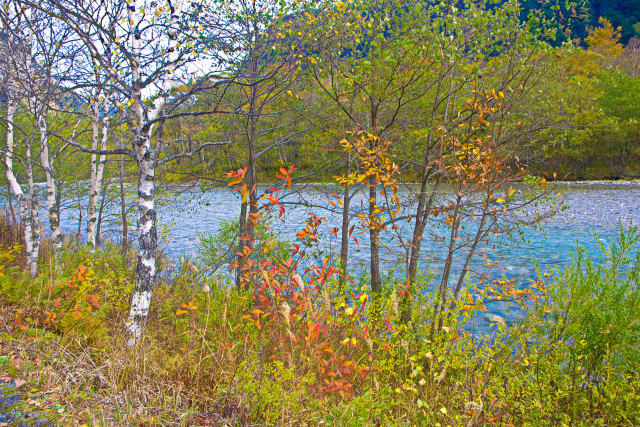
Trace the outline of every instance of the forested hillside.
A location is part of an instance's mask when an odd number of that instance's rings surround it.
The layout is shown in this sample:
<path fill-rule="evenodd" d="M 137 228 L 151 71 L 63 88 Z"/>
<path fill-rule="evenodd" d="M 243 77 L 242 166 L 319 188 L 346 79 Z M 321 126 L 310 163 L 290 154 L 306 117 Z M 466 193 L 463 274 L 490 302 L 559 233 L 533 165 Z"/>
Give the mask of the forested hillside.
<path fill-rule="evenodd" d="M 621 26 L 621 41 L 626 44 L 631 37 L 640 36 L 640 3 L 636 0 L 588 0 L 586 6 L 589 12 L 589 18 L 584 19 L 585 27 L 596 27 L 599 18 L 603 17 L 607 19 L 616 27 Z M 577 36 L 581 36 L 577 29 L 583 27 L 579 24 L 575 26 Z"/>
<path fill-rule="evenodd" d="M 640 92 L 640 39 L 634 36 L 624 45 L 621 31 L 603 17 L 585 31 L 585 36 L 573 45 L 554 46 L 550 56 L 552 72 L 539 76 L 540 94 L 521 100 L 520 108 L 552 115 L 544 128 L 531 133 L 517 147 L 519 157 L 536 173 L 556 174 L 561 179 L 614 179 L 640 176 L 640 97 L 635 95 Z M 281 164 L 294 163 L 308 171 L 307 180 L 327 181 L 337 174 L 336 161 L 340 154 L 329 124 L 337 110 L 316 100 L 322 100 L 322 93 L 312 87 L 312 80 L 296 79 L 283 98 L 270 100 L 268 108 L 275 108 L 265 118 L 286 121 L 287 127 L 270 126 L 259 143 L 260 149 L 256 164 L 257 172 L 264 176 L 273 176 Z M 214 174 L 242 167 L 248 155 L 241 140 L 243 122 L 232 121 L 223 123 L 184 118 L 168 125 L 167 130 L 172 138 L 180 139 L 180 151 L 190 151 L 198 141 L 231 138 L 232 143 L 215 152 L 200 153 L 197 159 L 180 159 L 180 164 L 170 169 L 172 181 Z M 415 144 L 416 131 L 402 125 L 395 131 L 393 155 L 401 164 L 411 157 Z M 292 109 L 308 108 L 305 113 L 313 118 L 312 124 L 288 113 Z M 419 109 L 427 106 L 415 103 L 412 107 L 415 115 L 425 114 Z M 415 182 L 420 178 L 407 168 L 404 173 Z M 237 99 L 231 102 L 235 108 L 243 108 Z M 435 96 L 433 92 L 425 92 L 427 98 Z M 244 96 L 239 92 L 233 97 Z"/>
<path fill-rule="evenodd" d="M 568 8 L 560 9 L 560 16 L 571 20 L 569 27 L 571 31 L 571 38 L 575 38 L 584 39 L 588 34 L 588 29 L 597 26 L 600 18 L 605 18 L 611 22 L 615 27 L 621 26 L 621 42 L 625 44 L 634 36 L 640 36 L 640 3 L 636 0 L 583 0 Z M 557 6 L 554 2 L 543 3 L 538 0 L 523 0 L 523 15 L 534 9 L 542 7 L 546 9 L 548 13 L 552 13 L 552 8 Z"/>

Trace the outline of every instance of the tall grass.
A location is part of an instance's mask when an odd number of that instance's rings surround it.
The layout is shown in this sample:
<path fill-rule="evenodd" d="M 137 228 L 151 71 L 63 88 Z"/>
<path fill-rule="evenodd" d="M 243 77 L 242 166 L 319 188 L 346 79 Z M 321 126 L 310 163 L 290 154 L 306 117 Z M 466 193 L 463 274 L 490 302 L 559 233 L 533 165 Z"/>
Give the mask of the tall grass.
<path fill-rule="evenodd" d="M 605 262 L 597 262 L 595 256 L 578 248 L 573 264 L 547 277 L 538 278 L 539 298 L 527 306 L 523 320 L 511 326 L 494 325 L 489 334 L 467 333 L 462 326 L 481 308 L 468 299 L 443 318 L 440 329 L 431 334 L 434 301 L 427 292 L 414 296 L 417 307 L 409 324 L 399 322 L 398 303 L 402 290 L 388 283 L 385 292 L 377 297 L 355 288 L 347 297 L 339 292 L 338 280 L 329 279 L 320 285 L 295 276 L 290 280 L 277 269 L 265 269 L 254 290 L 242 291 L 216 278 L 199 274 L 205 266 L 184 262 L 172 281 L 159 283 L 143 340 L 135 347 L 126 347 L 124 319 L 134 278 L 130 260 L 124 259 L 117 247 L 107 246 L 94 254 L 72 241 L 58 259 L 62 268 L 52 269 L 43 263 L 41 276 L 31 282 L 20 269 L 8 268 L 0 279 L 1 317 L 0 349 L 21 362 L 5 364 L 10 377 L 26 381 L 22 410 L 37 411 L 57 423 L 203 425 L 468 425 L 634 425 L 640 422 L 640 400 L 638 298 L 639 257 L 636 249 L 640 234 L 634 229 L 622 230 L 617 240 L 603 247 Z M 2 228 L 2 248 L 11 247 L 14 231 Z"/>

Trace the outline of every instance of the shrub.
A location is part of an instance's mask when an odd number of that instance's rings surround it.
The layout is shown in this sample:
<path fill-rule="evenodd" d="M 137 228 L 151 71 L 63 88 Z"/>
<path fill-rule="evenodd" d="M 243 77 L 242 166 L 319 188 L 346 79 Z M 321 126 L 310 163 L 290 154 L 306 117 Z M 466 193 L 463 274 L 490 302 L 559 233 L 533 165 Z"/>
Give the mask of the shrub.
<path fill-rule="evenodd" d="M 526 372 L 531 380 L 521 386 L 531 393 L 542 414 L 555 422 L 580 422 L 611 425 L 640 423 L 640 330 L 640 289 L 637 284 L 640 277 L 640 253 L 638 249 L 640 232 L 636 226 L 625 230 L 621 228 L 618 237 L 608 244 L 600 243 L 603 259 L 599 260 L 579 245 L 570 265 L 552 273 L 545 298 L 532 308 L 522 323 L 509 338 L 517 357 L 532 364 Z"/>

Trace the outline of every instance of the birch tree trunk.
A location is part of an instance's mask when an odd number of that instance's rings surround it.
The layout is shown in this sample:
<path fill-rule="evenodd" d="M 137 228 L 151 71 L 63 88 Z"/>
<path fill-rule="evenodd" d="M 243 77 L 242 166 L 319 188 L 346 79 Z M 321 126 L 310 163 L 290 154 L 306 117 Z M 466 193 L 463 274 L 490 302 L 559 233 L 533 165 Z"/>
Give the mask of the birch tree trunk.
<path fill-rule="evenodd" d="M 31 269 L 33 265 L 32 260 L 34 247 L 31 210 L 31 204 L 28 197 L 24 193 L 14 174 L 13 169 L 14 131 L 13 120 L 15 115 L 16 107 L 10 96 L 7 99 L 7 106 L 6 123 L 7 127 L 6 142 L 7 148 L 4 161 L 6 172 L 6 177 L 11 191 L 18 201 L 18 208 L 20 220 L 23 228 L 24 236 L 26 259 L 26 263 L 25 268 L 30 271 L 31 277 L 35 277 L 37 273 L 37 251 L 36 258 L 35 269 Z"/>
<path fill-rule="evenodd" d="M 155 170 L 157 163 L 157 157 L 151 146 L 153 123 L 163 112 L 171 85 L 171 68 L 167 70 L 162 82 L 162 94 L 153 104 L 147 114 L 142 97 L 142 87 L 140 62 L 140 34 L 134 25 L 136 16 L 136 6 L 129 6 L 128 11 L 131 28 L 131 48 L 133 54 L 132 81 L 132 109 L 137 125 L 134 148 L 139 171 L 138 190 L 138 255 L 136 273 L 136 279 L 129 316 L 126 325 L 130 335 L 128 345 L 133 345 L 142 337 L 142 331 L 147 319 L 156 279 L 157 232 L 157 217 L 155 209 Z M 167 46 L 168 64 L 175 60 L 177 53 L 177 26 L 179 18 L 178 11 L 183 3 L 179 0 L 175 5 L 169 4 L 171 13 Z"/>
<path fill-rule="evenodd" d="M 93 252 L 96 247 L 97 221 L 98 218 L 97 207 L 100 189 L 102 188 L 104 172 L 104 164 L 106 160 L 106 156 L 93 153 L 91 155 L 91 169 L 89 195 L 87 232 L 87 241 Z M 97 151 L 99 144 L 99 149 L 103 151 L 107 149 L 108 128 L 107 129 L 106 117 L 100 118 L 99 104 L 93 103 L 94 114 L 92 121 L 92 150 Z"/>
<path fill-rule="evenodd" d="M 136 272 L 136 283 L 134 288 L 128 320 L 126 325 L 130 335 L 128 345 L 133 345 L 141 338 L 143 328 L 147 318 L 156 277 L 157 233 L 156 223 L 157 219 L 155 209 L 155 160 L 151 148 L 151 126 L 144 126 L 146 117 L 141 98 L 142 87 L 141 81 L 140 59 L 136 56 L 133 61 L 135 65 L 132 70 L 133 84 L 132 98 L 134 102 L 132 107 L 137 125 L 134 147 L 139 172 L 138 187 L 138 241 L 139 245 Z M 139 35 L 132 31 L 132 50 L 134 54 L 139 54 Z M 129 21 L 134 22 L 135 8 L 129 7 Z"/>
<path fill-rule="evenodd" d="M 150 131 L 136 135 L 135 151 L 139 169 L 138 192 L 138 254 L 136 272 L 136 281 L 127 326 L 131 337 L 128 345 L 133 345 L 141 337 L 143 328 L 147 318 L 156 278 L 157 232 L 157 218 L 154 205 L 155 199 L 155 161 L 150 144 Z"/>
<path fill-rule="evenodd" d="M 122 239 L 121 244 L 124 258 L 128 257 L 127 256 L 129 242 L 128 241 L 128 227 L 127 212 L 125 195 L 124 180 L 124 156 L 119 161 L 119 176 L 120 198 L 120 203 L 122 223 Z"/>
<path fill-rule="evenodd" d="M 40 110 L 35 104 L 34 109 L 38 128 L 40 135 L 40 161 L 45 173 L 47 188 L 46 196 L 51 236 L 55 252 L 62 250 L 64 242 L 62 233 L 60 229 L 59 208 L 58 200 L 56 196 L 57 190 L 57 186 L 53 166 L 53 162 L 50 155 L 48 132 L 46 117 L 47 110 L 44 105 Z"/>
<path fill-rule="evenodd" d="M 25 139 L 26 144 L 25 157 L 26 163 L 27 177 L 29 192 L 29 196 L 27 206 L 29 213 L 31 228 L 31 238 L 32 246 L 30 254 L 28 258 L 28 268 L 32 277 L 36 277 L 38 267 L 37 263 L 39 254 L 40 242 L 41 224 L 39 218 L 39 213 L 37 193 L 34 181 L 33 172 L 32 147 L 32 143 L 30 138 Z"/>

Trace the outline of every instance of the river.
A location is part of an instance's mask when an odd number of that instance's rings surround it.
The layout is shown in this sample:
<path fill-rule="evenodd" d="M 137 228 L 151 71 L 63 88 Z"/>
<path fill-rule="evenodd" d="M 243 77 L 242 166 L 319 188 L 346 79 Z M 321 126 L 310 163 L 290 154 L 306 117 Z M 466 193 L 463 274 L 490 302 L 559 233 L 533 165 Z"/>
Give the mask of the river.
<path fill-rule="evenodd" d="M 543 270 L 561 267 L 569 262 L 578 242 L 592 254 L 600 254 L 597 240 L 606 241 L 615 237 L 618 232 L 619 224 L 628 225 L 636 218 L 640 218 L 640 183 L 633 182 L 554 183 L 554 193 L 561 193 L 557 198 L 566 206 L 565 210 L 542 222 L 543 230 L 530 227 L 523 229 L 522 239 L 503 239 L 504 245 L 500 245 L 489 254 L 489 260 L 500 260 L 498 265 L 485 270 L 480 266 L 487 261 L 478 256 L 474 261 L 474 269 L 487 274 L 492 279 L 514 279 L 521 285 L 536 277 L 534 259 Z M 207 191 L 193 190 L 166 192 L 159 198 L 158 209 L 159 223 L 167 236 L 166 251 L 171 258 L 198 257 L 198 236 L 218 233 L 223 220 L 235 220 L 239 214 L 238 194 L 222 188 Z M 340 242 L 328 232 L 329 228 L 340 225 L 340 216 L 319 208 L 303 206 L 307 204 L 329 207 L 325 187 L 318 190 L 307 188 L 282 200 L 296 203 L 287 207 L 284 222 L 273 220 L 273 227 L 279 238 L 293 240 L 310 212 L 326 217 L 327 223 L 321 228 L 323 232 L 319 248 L 319 257 L 336 255 Z M 420 267 L 423 272 L 431 271 L 437 278 L 445 248 L 426 237 L 423 246 L 424 258 Z M 367 237 L 366 233 L 361 236 L 354 234 L 360 240 L 358 245 L 353 239 L 350 244 L 351 253 L 349 267 L 353 273 L 362 272 L 368 262 Z M 397 262 L 402 257 L 397 253 L 388 254 L 383 251 L 382 258 L 383 273 L 398 276 L 402 274 L 402 266 Z M 68 210 L 62 216 L 62 228 L 71 233 L 77 229 L 77 220 L 73 210 Z M 517 316 L 517 311 L 511 311 L 503 303 L 490 306 L 490 312 L 505 317 L 509 322 Z M 353 204 L 355 213 L 364 199 L 361 194 Z M 409 237 L 408 224 L 400 232 Z M 454 262 L 454 270 L 460 267 L 461 259 Z M 387 235 L 383 240 L 391 243 L 391 236 Z"/>

